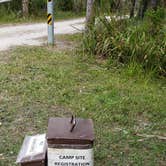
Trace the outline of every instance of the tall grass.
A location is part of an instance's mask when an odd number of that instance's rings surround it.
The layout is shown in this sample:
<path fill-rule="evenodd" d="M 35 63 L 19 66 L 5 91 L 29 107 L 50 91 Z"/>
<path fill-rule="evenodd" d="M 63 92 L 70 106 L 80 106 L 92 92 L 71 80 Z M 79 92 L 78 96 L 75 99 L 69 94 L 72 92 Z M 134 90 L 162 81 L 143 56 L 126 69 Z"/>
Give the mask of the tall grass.
<path fill-rule="evenodd" d="M 110 20 L 103 16 L 98 18 L 94 27 L 92 27 L 88 34 L 85 34 L 83 41 L 83 47 L 86 52 L 97 56 L 109 58 L 123 64 L 136 63 L 142 66 L 145 71 L 152 71 L 157 74 L 161 74 L 166 76 L 166 33 L 165 14 L 166 10 L 161 8 L 156 11 L 150 10 L 148 11 L 144 20 L 142 21 L 134 19 L 133 20 L 112 18 Z"/>

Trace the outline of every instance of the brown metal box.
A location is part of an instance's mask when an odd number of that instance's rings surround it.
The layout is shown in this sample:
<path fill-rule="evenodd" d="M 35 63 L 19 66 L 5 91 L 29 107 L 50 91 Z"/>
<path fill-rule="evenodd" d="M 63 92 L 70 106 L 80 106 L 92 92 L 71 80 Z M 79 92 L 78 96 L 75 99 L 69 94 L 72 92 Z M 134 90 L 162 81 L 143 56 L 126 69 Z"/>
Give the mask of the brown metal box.
<path fill-rule="evenodd" d="M 51 147 L 61 145 L 71 145 L 75 146 L 76 145 L 78 146 L 89 145 L 93 146 L 94 138 L 93 121 L 90 119 L 85 119 L 77 118 L 75 127 L 71 133 L 71 129 L 72 127 L 71 122 L 71 118 L 50 118 L 49 121 L 48 125 L 47 138 L 48 147 Z"/>

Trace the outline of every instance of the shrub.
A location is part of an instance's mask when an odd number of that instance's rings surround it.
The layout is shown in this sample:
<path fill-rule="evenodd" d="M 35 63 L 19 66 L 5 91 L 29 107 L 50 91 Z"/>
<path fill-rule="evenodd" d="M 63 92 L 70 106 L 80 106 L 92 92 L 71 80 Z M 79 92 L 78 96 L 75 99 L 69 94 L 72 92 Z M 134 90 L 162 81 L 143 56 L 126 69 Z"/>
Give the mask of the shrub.
<path fill-rule="evenodd" d="M 71 11 L 73 8 L 73 1 L 71 0 L 57 0 L 56 4 L 60 10 L 61 9 L 63 11 Z"/>
<path fill-rule="evenodd" d="M 146 15 L 145 19 L 143 21 L 133 20 L 124 19 L 118 20 L 113 19 L 110 21 L 104 17 L 98 18 L 99 21 L 97 21 L 95 26 L 91 29 L 89 33 L 84 36 L 83 46 L 85 51 L 89 53 L 104 57 L 107 57 L 125 64 L 135 62 L 142 65 L 145 70 L 154 70 L 156 73 L 166 75 L 166 36 L 165 13 L 165 9 L 159 9 L 156 11 L 149 11 Z"/>
<path fill-rule="evenodd" d="M 44 13 L 45 14 L 47 10 L 47 1 L 45 0 L 31 0 L 30 3 L 30 13 L 33 14 L 38 15 L 38 16 L 42 13 Z"/>

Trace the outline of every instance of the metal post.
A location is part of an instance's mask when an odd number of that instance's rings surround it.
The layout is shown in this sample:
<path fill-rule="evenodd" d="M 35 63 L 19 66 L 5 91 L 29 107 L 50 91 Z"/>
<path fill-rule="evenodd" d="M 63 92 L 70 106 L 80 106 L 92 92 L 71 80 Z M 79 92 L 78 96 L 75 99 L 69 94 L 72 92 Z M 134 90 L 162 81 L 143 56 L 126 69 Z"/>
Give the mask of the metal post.
<path fill-rule="evenodd" d="M 48 31 L 48 45 L 54 45 L 54 1 L 52 0 L 48 0 L 47 5 L 47 17 Z"/>

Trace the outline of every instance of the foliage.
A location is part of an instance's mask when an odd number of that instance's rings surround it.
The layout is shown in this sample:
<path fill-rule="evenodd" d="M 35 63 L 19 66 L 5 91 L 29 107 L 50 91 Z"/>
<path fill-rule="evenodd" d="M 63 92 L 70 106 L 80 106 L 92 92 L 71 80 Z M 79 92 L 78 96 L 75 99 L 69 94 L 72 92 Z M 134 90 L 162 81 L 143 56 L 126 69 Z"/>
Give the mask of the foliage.
<path fill-rule="evenodd" d="M 32 14 L 32 11 L 29 17 L 22 17 L 22 15 L 21 11 L 16 12 L 9 10 L 7 11 L 5 7 L 3 6 L 1 6 L 0 9 L 0 23 L 21 23 L 30 22 L 28 23 L 37 22 L 46 22 L 46 11 L 43 7 L 43 11 L 38 12 L 34 11 Z M 79 13 L 76 13 L 71 11 L 67 11 L 55 10 L 54 16 L 56 21 L 61 20 L 73 19 L 77 18 L 82 17 L 86 14 L 82 12 Z M 8 14 L 5 13 L 7 12 Z"/>
<path fill-rule="evenodd" d="M 31 14 L 40 15 L 42 13 L 46 13 L 47 7 L 47 1 L 45 0 L 31 0 L 30 3 L 30 12 Z"/>
<path fill-rule="evenodd" d="M 13 0 L 11 1 L 6 4 L 5 3 L 0 5 L 8 5 L 8 9 L 9 7 L 10 11 L 17 12 L 21 10 L 22 6 L 22 0 Z"/>
<path fill-rule="evenodd" d="M 89 53 L 104 57 L 108 57 L 115 60 L 125 64 L 129 63 L 134 61 L 141 65 L 146 71 L 151 70 L 155 71 L 156 73 L 166 75 L 166 34 L 165 27 L 166 29 L 165 22 L 165 9 L 160 8 L 156 11 L 150 10 L 146 15 L 145 19 L 142 21 L 124 19 L 114 18 L 110 21 L 104 17 L 100 17 L 97 21 L 96 26 L 92 27 L 88 34 L 85 34 L 83 42 L 84 50 Z"/>
<path fill-rule="evenodd" d="M 56 5 L 57 3 L 58 8 L 62 10 L 63 11 L 71 11 L 73 8 L 73 0 L 57 0 Z"/>
<path fill-rule="evenodd" d="M 57 0 L 56 4 L 57 8 L 63 11 L 72 11 L 78 13 L 85 11 L 86 5 L 86 1 L 84 0 Z"/>
<path fill-rule="evenodd" d="M 6 22 L 4 23 L 9 22 L 13 22 L 14 19 L 15 21 L 17 17 L 17 19 L 21 16 L 21 12 L 19 10 L 16 12 L 10 9 L 10 6 L 6 5 L 2 5 L 1 7 L 0 5 L 0 22 Z"/>
<path fill-rule="evenodd" d="M 67 11 L 72 11 L 78 13 L 83 13 L 81 12 L 85 11 L 86 5 L 86 1 L 82 0 L 58 0 L 54 3 L 56 10 Z M 12 0 L 11 2 L 7 2 L 7 3 L 0 4 L 0 10 L 1 12 L 3 8 L 4 9 L 6 10 L 3 10 L 4 14 L 0 16 L 3 16 L 10 13 L 14 13 L 16 15 L 20 14 L 22 11 L 22 1 L 20 0 Z M 30 14 L 33 15 L 41 16 L 44 13 L 46 13 L 47 7 L 47 1 L 45 0 L 30 0 L 29 7 Z"/>

